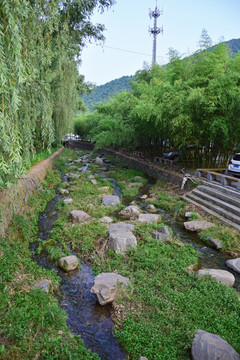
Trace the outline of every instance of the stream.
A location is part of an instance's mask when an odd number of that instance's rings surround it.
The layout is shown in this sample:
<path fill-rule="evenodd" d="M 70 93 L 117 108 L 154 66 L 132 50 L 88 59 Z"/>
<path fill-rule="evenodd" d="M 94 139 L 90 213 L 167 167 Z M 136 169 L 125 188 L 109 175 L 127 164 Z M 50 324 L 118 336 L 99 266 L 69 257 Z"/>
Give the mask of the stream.
<path fill-rule="evenodd" d="M 127 358 L 117 341 L 113 335 L 113 322 L 111 319 L 111 305 L 102 306 L 98 304 L 95 295 L 90 292 L 94 282 L 94 275 L 90 264 L 81 263 L 82 267 L 69 273 L 62 271 L 53 263 L 49 259 L 45 251 L 38 254 L 36 250 L 38 245 L 36 242 L 31 248 L 34 254 L 34 258 L 40 266 L 55 271 L 61 279 L 59 290 L 57 295 L 60 305 L 68 314 L 67 324 L 72 333 L 80 335 L 86 347 L 99 355 L 102 360 L 121 360 Z M 236 290 L 240 292 L 240 276 L 226 267 L 225 263 L 228 257 L 218 251 L 207 246 L 198 239 L 197 235 L 187 232 L 184 228 L 182 222 L 169 214 L 165 211 L 158 209 L 158 213 L 160 213 L 164 222 L 172 228 L 174 235 L 178 237 L 181 241 L 192 245 L 199 254 L 200 267 L 205 268 L 215 268 L 227 270 L 233 273 L 236 279 L 235 286 Z M 44 212 L 39 215 L 39 220 L 38 225 L 39 229 L 38 238 L 43 240 L 47 240 L 55 222 L 59 215 L 56 209 L 58 202 L 65 197 L 58 193 L 58 187 L 55 190 L 56 196 L 48 203 Z M 143 212 L 147 212 L 145 203 L 139 198 L 143 194 L 147 194 L 154 181 L 149 178 L 149 183 L 144 187 L 134 199 L 141 208 Z M 121 190 L 116 183 L 114 179 L 111 179 L 114 189 L 113 194 L 121 197 Z M 125 206 L 129 204 L 129 199 L 121 199 Z M 67 179 L 64 175 L 61 179 L 64 183 Z M 107 179 L 107 173 L 100 174 Z M 88 164 L 86 164 L 83 171 L 87 170 Z"/>

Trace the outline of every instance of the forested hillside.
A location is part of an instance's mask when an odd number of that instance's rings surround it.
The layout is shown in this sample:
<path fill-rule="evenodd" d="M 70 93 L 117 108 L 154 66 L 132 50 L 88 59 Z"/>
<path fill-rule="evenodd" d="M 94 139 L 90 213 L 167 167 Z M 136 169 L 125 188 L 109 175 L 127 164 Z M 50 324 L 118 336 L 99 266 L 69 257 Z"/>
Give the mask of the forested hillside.
<path fill-rule="evenodd" d="M 113 80 L 103 85 L 98 86 L 88 95 L 83 95 L 83 100 L 86 106 L 89 110 L 89 111 L 93 111 L 94 106 L 101 102 L 103 103 L 107 103 L 111 98 L 115 96 L 119 93 L 123 91 L 129 91 L 131 87 L 130 82 L 134 80 L 134 76 L 123 76 L 123 77 Z"/>
<path fill-rule="evenodd" d="M 79 101 L 79 94 L 84 92 L 84 78 L 78 75 L 77 64 L 81 50 L 89 39 L 103 40 L 102 30 L 105 28 L 101 25 L 93 25 L 89 19 L 96 7 L 102 10 L 112 4 L 113 0 L 74 1 L 46 0 L 24 0 L 1 1 L 0 8 L 0 72 L 1 76 L 0 87 L 0 141 L 1 145 L 0 162 L 0 187 L 4 186 L 22 173 L 30 163 L 30 158 L 36 151 L 49 148 L 55 143 L 59 143 L 63 135 L 73 127 L 73 116 L 76 112 Z"/>

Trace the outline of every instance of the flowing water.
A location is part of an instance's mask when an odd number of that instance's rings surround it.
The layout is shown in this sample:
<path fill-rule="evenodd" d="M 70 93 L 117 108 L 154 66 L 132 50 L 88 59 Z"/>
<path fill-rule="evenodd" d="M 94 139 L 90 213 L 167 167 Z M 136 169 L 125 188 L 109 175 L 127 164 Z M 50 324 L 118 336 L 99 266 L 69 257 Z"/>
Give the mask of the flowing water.
<path fill-rule="evenodd" d="M 46 252 L 42 251 L 38 256 L 36 250 L 37 244 L 34 244 L 31 250 L 35 252 L 35 258 L 40 266 L 56 271 L 61 280 L 58 296 L 60 306 L 65 309 L 68 315 L 67 323 L 72 333 L 79 334 L 84 342 L 86 347 L 94 352 L 98 353 L 102 360 L 121 360 L 127 358 L 119 345 L 113 335 L 113 323 L 111 319 L 111 305 L 103 306 L 99 305 L 94 294 L 91 294 L 90 290 L 93 285 L 94 277 L 90 264 L 82 264 L 81 269 L 66 273 L 57 268 L 57 266 L 48 259 Z M 204 268 L 216 268 L 232 271 L 225 266 L 227 256 L 205 245 L 198 239 L 197 235 L 189 233 L 183 228 L 183 224 L 178 219 L 171 217 L 167 212 L 157 209 L 162 216 L 164 222 L 172 228 L 173 232 L 180 240 L 193 246 L 199 254 L 200 266 Z M 44 212 L 39 217 L 39 232 L 38 237 L 43 240 L 47 240 L 54 224 L 59 215 L 56 209 L 58 203 L 64 196 L 59 195 L 56 187 L 56 196 L 48 204 Z M 139 193 L 134 199 L 142 209 L 146 213 L 145 204 L 139 199 L 141 195 L 147 193 L 154 182 L 150 179 L 149 182 Z M 111 179 L 114 189 L 114 195 L 121 196 L 121 190 L 117 185 L 115 180 Z M 235 288 L 240 292 L 240 276 L 233 272 L 236 279 Z M 122 199 L 123 203 L 127 205 L 130 199 Z M 86 171 L 88 165 L 82 171 Z M 101 175 L 106 177 L 105 172 Z M 64 177 L 62 181 L 67 181 Z"/>

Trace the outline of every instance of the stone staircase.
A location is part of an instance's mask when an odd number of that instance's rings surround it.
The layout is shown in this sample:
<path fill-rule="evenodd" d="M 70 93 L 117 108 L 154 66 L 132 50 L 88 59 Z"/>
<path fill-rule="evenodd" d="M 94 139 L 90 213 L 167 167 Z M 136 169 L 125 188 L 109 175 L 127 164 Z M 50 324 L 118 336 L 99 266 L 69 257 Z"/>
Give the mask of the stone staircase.
<path fill-rule="evenodd" d="M 209 182 L 205 181 L 203 186 L 201 185 L 194 189 L 190 192 L 185 194 L 183 198 L 187 201 L 199 206 L 207 213 L 216 217 L 223 223 L 231 226 L 235 228 L 240 232 L 240 190 L 235 189 L 225 186 L 220 185 L 219 183 Z"/>

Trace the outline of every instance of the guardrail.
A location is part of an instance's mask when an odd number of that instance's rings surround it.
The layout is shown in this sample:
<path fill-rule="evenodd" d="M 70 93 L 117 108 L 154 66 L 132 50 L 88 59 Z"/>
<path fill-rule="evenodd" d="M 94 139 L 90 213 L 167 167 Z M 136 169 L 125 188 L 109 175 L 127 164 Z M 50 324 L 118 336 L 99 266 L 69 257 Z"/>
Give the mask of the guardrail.
<path fill-rule="evenodd" d="M 154 163 L 161 164 L 169 165 L 171 166 L 175 163 L 177 162 L 174 160 L 172 160 L 160 157 L 154 157 Z"/>
<path fill-rule="evenodd" d="M 237 189 L 240 190 L 240 179 L 227 175 L 216 172 L 216 170 L 219 171 L 224 171 L 227 169 L 197 169 L 196 173 L 197 177 L 205 177 L 210 181 L 215 181 L 219 182 L 224 186 L 231 186 L 234 184 L 233 183 L 237 185 Z"/>

